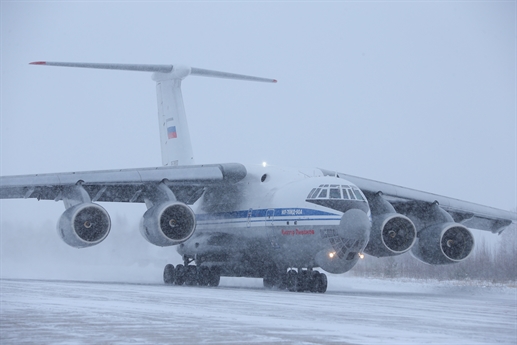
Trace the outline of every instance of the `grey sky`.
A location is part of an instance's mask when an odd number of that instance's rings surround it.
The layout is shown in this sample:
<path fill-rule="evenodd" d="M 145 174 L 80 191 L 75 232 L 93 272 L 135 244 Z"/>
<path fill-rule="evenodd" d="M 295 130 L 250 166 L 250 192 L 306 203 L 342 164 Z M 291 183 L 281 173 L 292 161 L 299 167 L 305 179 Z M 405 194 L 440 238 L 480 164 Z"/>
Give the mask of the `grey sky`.
<path fill-rule="evenodd" d="M 190 3 L 186 2 L 1 2 L 1 175 L 159 166 L 161 162 L 156 112 L 155 84 L 147 73 L 28 66 L 32 60 L 161 64 L 183 63 L 191 66 L 279 79 L 277 85 L 192 77 L 183 81 L 183 92 L 196 163 L 237 162 L 259 164 L 264 160 L 279 166 L 321 167 L 504 209 L 516 208 L 516 2 L 251 2 Z M 3 222 L 38 222 L 41 217 L 55 222 L 64 209 L 61 204 L 23 200 L 1 202 Z M 138 219 L 145 209 L 142 205 L 107 206 Z"/>

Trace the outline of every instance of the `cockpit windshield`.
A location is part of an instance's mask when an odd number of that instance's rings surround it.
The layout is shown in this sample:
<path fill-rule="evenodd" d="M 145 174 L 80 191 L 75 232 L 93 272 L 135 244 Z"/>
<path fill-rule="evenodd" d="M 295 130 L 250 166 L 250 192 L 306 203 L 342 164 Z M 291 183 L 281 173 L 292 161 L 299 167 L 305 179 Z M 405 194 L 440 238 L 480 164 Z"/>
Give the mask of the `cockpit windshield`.
<path fill-rule="evenodd" d="M 358 188 L 354 186 L 344 185 L 332 185 L 324 184 L 326 185 L 321 185 L 317 188 L 313 188 L 309 194 L 308 193 L 307 199 L 335 199 L 352 200 L 356 200 L 365 201 L 366 199 L 362 193 Z"/>

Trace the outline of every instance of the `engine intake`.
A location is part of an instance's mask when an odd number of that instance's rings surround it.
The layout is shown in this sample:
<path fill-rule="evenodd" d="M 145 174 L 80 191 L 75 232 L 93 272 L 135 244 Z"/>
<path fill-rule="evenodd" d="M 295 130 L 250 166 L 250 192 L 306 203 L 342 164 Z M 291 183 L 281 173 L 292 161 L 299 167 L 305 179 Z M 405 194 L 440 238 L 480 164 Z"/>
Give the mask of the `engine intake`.
<path fill-rule="evenodd" d="M 415 243 L 417 234 L 415 225 L 413 223 L 409 218 L 403 215 L 395 213 L 389 213 L 373 217 L 372 228 L 369 242 L 365 249 L 365 252 L 376 257 L 382 257 L 398 255 L 408 251 Z"/>
<path fill-rule="evenodd" d="M 179 202 L 166 202 L 154 206 L 150 208 L 144 213 L 140 226 L 140 232 L 148 242 L 158 246 L 169 246 L 179 244 L 191 237 L 195 230 L 196 224 L 195 215 L 191 208 L 184 204 Z"/>
<path fill-rule="evenodd" d="M 111 226 L 111 221 L 109 215 L 105 209 L 99 205 L 91 203 L 81 203 L 67 209 L 61 216 L 58 222 L 57 227 L 58 233 L 65 243 L 76 248 L 82 248 L 92 246 L 102 242 L 108 236 Z"/>
<path fill-rule="evenodd" d="M 468 229 L 464 226 L 457 223 L 450 222 L 431 226 L 420 231 L 418 235 L 418 244 L 413 248 L 412 252 L 415 257 L 424 262 L 430 264 L 447 264 L 459 262 L 467 258 L 471 253 L 474 246 L 474 238 Z"/>

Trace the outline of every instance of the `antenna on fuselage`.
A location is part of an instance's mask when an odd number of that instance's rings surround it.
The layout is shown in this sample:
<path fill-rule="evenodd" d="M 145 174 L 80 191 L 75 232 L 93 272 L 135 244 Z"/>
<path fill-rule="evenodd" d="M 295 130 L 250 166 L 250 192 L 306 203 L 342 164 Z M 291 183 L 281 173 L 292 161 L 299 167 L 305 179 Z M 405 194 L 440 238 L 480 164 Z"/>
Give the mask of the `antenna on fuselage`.
<path fill-rule="evenodd" d="M 158 115 L 162 160 L 163 166 L 189 165 L 194 164 L 194 158 L 181 90 L 181 81 L 189 75 L 195 75 L 199 76 L 276 83 L 275 79 L 262 78 L 178 65 L 156 65 L 134 64 L 99 63 L 41 62 L 29 63 L 36 65 L 106 69 L 153 72 L 152 78 L 156 83 L 158 107 Z"/>

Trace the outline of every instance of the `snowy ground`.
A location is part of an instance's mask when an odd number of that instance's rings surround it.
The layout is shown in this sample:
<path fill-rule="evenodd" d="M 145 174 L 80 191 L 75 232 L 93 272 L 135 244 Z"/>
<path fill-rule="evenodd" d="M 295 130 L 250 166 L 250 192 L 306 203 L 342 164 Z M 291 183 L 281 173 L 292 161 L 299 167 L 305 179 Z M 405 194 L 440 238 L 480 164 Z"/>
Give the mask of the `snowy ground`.
<path fill-rule="evenodd" d="M 108 344 L 238 344 L 242 343 L 295 344 L 517 344 L 517 303 L 516 288 L 488 286 L 470 286 L 439 282 L 389 281 L 338 276 L 329 277 L 329 291 L 324 294 L 300 293 L 264 290 L 259 279 L 222 278 L 220 288 L 208 288 L 167 286 L 157 282 L 92 282 L 78 281 L 6 279 L 5 275 L 0 281 L 0 344 L 89 344 L 93 343 Z"/>
<path fill-rule="evenodd" d="M 49 236 L 54 230 L 54 223 L 35 227 L 2 223 L 0 234 L 0 344 L 239 344 L 243 343 L 274 344 L 517 344 L 517 287 L 482 286 L 433 281 L 427 282 L 354 278 L 351 274 L 329 276 L 329 291 L 324 294 L 298 293 L 264 290 L 260 279 L 222 278 L 220 288 L 206 288 L 164 286 L 161 280 L 164 265 L 169 262 L 178 264 L 182 259 L 174 250 L 152 246 L 139 236 L 130 236 L 138 230 L 119 220 L 117 230 L 98 246 L 79 250 L 67 246 L 56 236 Z"/>

